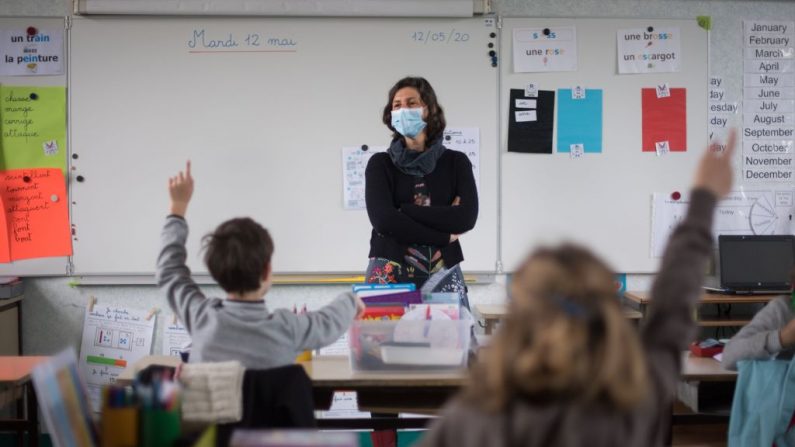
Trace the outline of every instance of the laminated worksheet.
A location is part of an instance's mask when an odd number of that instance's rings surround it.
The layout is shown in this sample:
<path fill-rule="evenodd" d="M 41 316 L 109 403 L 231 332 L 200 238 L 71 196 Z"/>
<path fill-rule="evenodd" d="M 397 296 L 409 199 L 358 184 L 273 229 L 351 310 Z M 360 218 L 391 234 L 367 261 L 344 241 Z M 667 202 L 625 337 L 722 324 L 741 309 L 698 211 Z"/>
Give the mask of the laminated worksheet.
<path fill-rule="evenodd" d="M 795 234 L 795 223 L 792 218 L 795 213 L 795 189 L 790 187 L 773 189 L 755 188 L 742 188 L 732 191 L 717 204 L 714 216 L 713 234 L 716 239 L 718 235 L 758 235 Z M 689 195 L 675 192 L 671 194 L 654 194 L 652 207 L 653 211 L 651 241 L 652 257 L 661 257 L 671 232 L 685 217 L 689 203 Z"/>
<path fill-rule="evenodd" d="M 154 311 L 139 310 L 113 306 L 103 306 L 96 304 L 90 304 L 87 309 L 85 315 L 79 361 L 80 369 L 85 378 L 90 400 L 94 411 L 99 411 L 101 400 L 101 387 L 114 383 L 121 372 L 151 352 L 155 320 Z"/>

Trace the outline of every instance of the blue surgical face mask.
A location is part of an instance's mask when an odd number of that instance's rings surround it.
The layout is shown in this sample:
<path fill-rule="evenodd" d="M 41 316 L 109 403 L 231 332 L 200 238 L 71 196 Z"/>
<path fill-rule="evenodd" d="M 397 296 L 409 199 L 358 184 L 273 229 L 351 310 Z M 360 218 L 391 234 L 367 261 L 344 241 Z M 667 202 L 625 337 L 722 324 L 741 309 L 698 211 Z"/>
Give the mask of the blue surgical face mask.
<path fill-rule="evenodd" d="M 426 122 L 422 120 L 423 107 L 418 108 L 403 108 L 391 111 L 391 123 L 393 128 L 402 135 L 409 138 L 415 138 L 427 126 Z"/>

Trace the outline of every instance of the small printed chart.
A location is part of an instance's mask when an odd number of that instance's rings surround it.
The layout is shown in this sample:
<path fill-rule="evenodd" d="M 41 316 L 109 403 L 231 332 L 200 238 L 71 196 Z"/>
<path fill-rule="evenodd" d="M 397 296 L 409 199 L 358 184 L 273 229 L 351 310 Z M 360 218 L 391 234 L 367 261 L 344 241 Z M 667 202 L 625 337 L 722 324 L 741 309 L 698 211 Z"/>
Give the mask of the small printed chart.
<path fill-rule="evenodd" d="M 775 234 L 779 218 L 774 207 L 766 195 L 759 196 L 750 208 L 750 224 L 753 234 L 758 235 L 770 235 Z"/>

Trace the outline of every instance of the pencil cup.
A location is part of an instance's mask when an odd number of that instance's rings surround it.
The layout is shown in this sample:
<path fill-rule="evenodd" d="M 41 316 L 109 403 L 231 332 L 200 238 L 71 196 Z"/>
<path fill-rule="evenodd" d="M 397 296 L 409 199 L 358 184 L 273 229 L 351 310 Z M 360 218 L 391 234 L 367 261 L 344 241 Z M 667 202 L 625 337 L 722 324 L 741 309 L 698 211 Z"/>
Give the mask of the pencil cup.
<path fill-rule="evenodd" d="M 141 441 L 140 445 L 144 447 L 170 447 L 177 438 L 179 438 L 181 429 L 180 424 L 180 411 L 177 409 L 172 410 L 158 409 L 143 409 L 141 412 L 140 435 Z"/>
<path fill-rule="evenodd" d="M 131 405 L 130 407 L 116 408 L 105 407 L 102 412 L 101 421 L 101 445 L 104 447 L 130 447 L 138 445 L 138 408 Z"/>

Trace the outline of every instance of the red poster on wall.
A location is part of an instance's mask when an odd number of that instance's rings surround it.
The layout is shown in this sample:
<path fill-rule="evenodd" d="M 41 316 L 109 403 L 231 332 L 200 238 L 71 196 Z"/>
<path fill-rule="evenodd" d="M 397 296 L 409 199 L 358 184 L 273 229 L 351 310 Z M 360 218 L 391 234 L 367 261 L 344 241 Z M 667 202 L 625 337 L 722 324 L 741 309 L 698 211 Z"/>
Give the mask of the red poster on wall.
<path fill-rule="evenodd" d="M 5 241 L 0 239 L 0 252 L 9 251 L 11 261 L 23 259 L 72 255 L 72 250 L 65 180 L 61 169 L 54 168 L 11 170 L 0 172 L 0 196 L 3 206 L 5 224 L 3 228 L 6 233 Z"/>
<path fill-rule="evenodd" d="M 658 97 L 656 88 L 642 88 L 642 152 L 656 152 L 659 144 L 666 142 L 668 149 L 672 152 L 683 152 L 687 150 L 687 143 L 686 120 L 687 116 L 686 107 L 686 88 L 669 88 L 670 96 Z"/>

